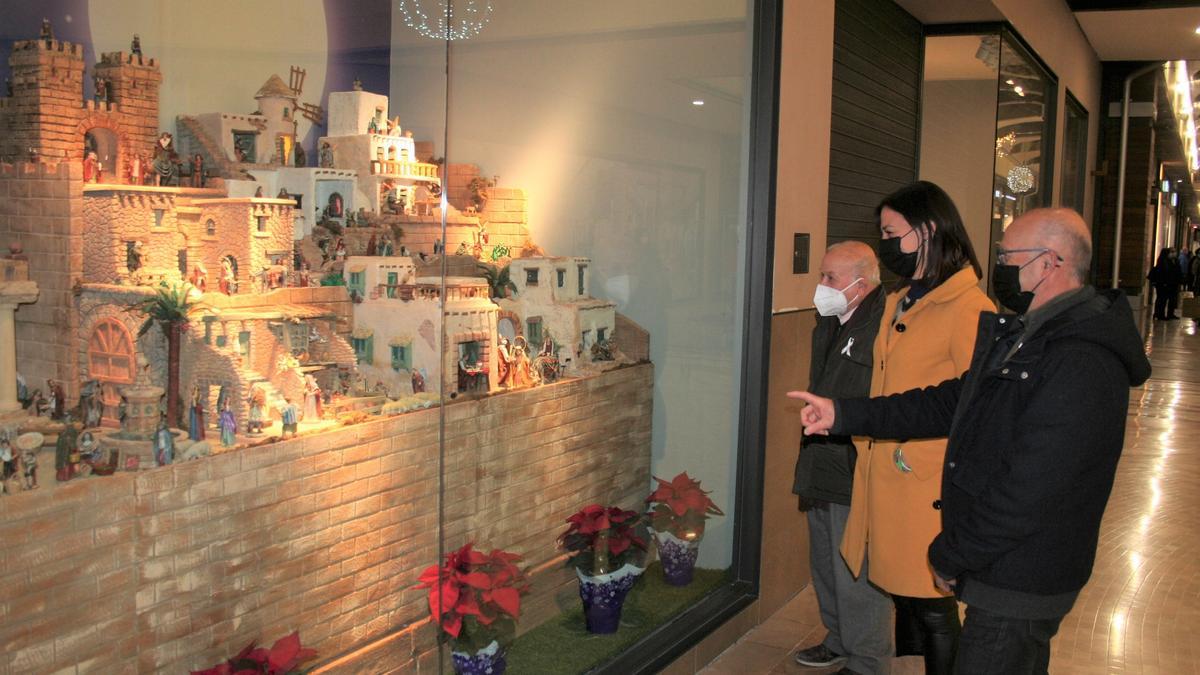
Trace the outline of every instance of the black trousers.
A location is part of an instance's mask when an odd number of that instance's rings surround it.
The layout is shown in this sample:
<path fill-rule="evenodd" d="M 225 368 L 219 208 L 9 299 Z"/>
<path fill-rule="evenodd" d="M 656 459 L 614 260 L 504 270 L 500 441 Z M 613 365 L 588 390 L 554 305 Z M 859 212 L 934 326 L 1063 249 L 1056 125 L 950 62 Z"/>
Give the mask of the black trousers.
<path fill-rule="evenodd" d="M 1038 620 L 1018 619 L 1004 616 L 968 605 L 953 672 L 957 675 L 1047 675 L 1050 656 L 1050 640 L 1057 633 L 1062 617 Z"/>
<path fill-rule="evenodd" d="M 961 629 L 957 602 L 954 597 L 920 598 L 892 595 L 896 609 L 895 626 L 896 656 L 920 655 L 924 657 L 926 675 L 950 675 L 958 646 Z"/>

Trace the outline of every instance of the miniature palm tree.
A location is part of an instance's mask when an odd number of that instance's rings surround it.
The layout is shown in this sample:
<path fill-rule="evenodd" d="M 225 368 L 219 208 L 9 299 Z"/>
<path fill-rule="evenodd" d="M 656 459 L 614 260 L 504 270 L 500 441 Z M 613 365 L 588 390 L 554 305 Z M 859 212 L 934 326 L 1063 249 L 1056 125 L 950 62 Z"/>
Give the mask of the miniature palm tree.
<path fill-rule="evenodd" d="M 156 291 L 154 295 L 131 305 L 129 309 L 139 312 L 146 317 L 137 334 L 139 338 L 146 334 L 157 323 L 167 340 L 168 352 L 167 397 L 167 421 L 169 426 L 178 427 L 180 350 L 181 336 L 186 328 L 191 315 L 199 309 L 199 304 L 192 302 L 190 294 L 194 287 L 185 282 L 172 287 L 163 283 Z"/>
<path fill-rule="evenodd" d="M 489 283 L 491 297 L 496 298 L 502 298 L 507 296 L 509 291 L 515 293 L 517 289 L 515 284 L 510 277 L 510 269 L 507 264 L 502 268 L 497 266 L 483 263 L 477 263 L 477 266 Z"/>

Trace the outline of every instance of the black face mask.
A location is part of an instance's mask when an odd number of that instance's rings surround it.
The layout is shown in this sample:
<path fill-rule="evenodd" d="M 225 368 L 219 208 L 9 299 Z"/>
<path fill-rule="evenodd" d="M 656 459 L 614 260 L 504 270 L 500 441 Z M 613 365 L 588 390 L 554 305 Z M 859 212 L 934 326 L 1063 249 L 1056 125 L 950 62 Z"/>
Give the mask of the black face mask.
<path fill-rule="evenodd" d="M 900 243 L 903 237 L 894 237 L 886 239 L 881 239 L 879 261 L 890 271 L 900 277 L 910 279 L 916 271 L 918 257 L 917 252 L 901 252 Z M 910 229 L 910 234 L 915 231 Z"/>
<path fill-rule="evenodd" d="M 995 265 L 991 281 L 992 289 L 1001 305 L 1019 314 L 1023 314 L 1027 312 L 1034 298 L 1034 291 L 1021 291 L 1019 278 L 1021 266 L 1015 265 Z"/>

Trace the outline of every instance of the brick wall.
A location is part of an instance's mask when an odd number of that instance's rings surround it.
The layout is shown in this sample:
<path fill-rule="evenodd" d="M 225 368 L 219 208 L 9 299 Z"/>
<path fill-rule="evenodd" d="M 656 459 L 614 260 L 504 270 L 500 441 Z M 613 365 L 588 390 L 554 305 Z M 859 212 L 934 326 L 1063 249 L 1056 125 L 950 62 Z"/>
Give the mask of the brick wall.
<path fill-rule="evenodd" d="M 73 337 L 77 330 L 78 316 L 73 310 L 72 286 L 79 277 L 83 266 L 82 238 L 78 236 L 82 228 L 82 168 L 77 162 L 55 164 L 0 164 L 0 242 L 20 241 L 29 259 L 29 277 L 39 285 L 40 295 L 37 303 L 23 306 L 16 312 L 17 352 L 19 368 L 31 387 L 43 388 L 46 378 L 62 379 L 69 402 L 77 396 L 79 379 Z"/>
<path fill-rule="evenodd" d="M 361 672 L 368 657 L 411 672 L 435 650 L 423 592 L 410 589 L 419 571 L 437 560 L 439 419 L 443 410 L 434 408 L 353 427 L 137 473 L 82 481 L 0 499 L 0 585 L 0 674 L 46 672 L 77 666 L 79 673 L 182 672 L 216 663 L 256 638 L 269 643 L 296 628 L 326 663 L 344 655 L 329 672 Z M 531 567 L 550 567 L 557 554 L 553 544 L 566 516 L 593 500 L 637 507 L 649 486 L 652 367 L 641 365 L 534 389 L 446 406 L 446 545 L 454 548 L 469 540 L 522 552 Z M 550 572 L 537 575 L 530 606 L 545 605 L 566 577 Z"/>

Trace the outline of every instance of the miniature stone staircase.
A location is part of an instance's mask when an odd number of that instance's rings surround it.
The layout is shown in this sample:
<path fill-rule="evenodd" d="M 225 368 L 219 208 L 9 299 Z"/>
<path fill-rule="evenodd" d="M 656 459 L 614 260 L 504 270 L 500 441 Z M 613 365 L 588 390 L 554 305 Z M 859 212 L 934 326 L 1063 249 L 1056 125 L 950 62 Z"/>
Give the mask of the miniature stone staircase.
<path fill-rule="evenodd" d="M 244 178 L 243 172 L 238 168 L 236 163 L 228 159 L 220 143 L 211 137 L 194 117 L 181 115 L 176 117 L 176 124 L 179 137 L 179 146 L 181 157 L 189 157 L 194 154 L 198 153 L 202 155 L 206 170 L 218 176 L 225 178 Z"/>
<path fill-rule="evenodd" d="M 250 369 L 245 369 L 241 375 L 247 396 L 255 388 L 264 393 L 265 397 L 264 401 L 267 420 L 274 419 L 280 416 L 279 412 L 286 404 L 282 392 L 266 377 Z"/>

